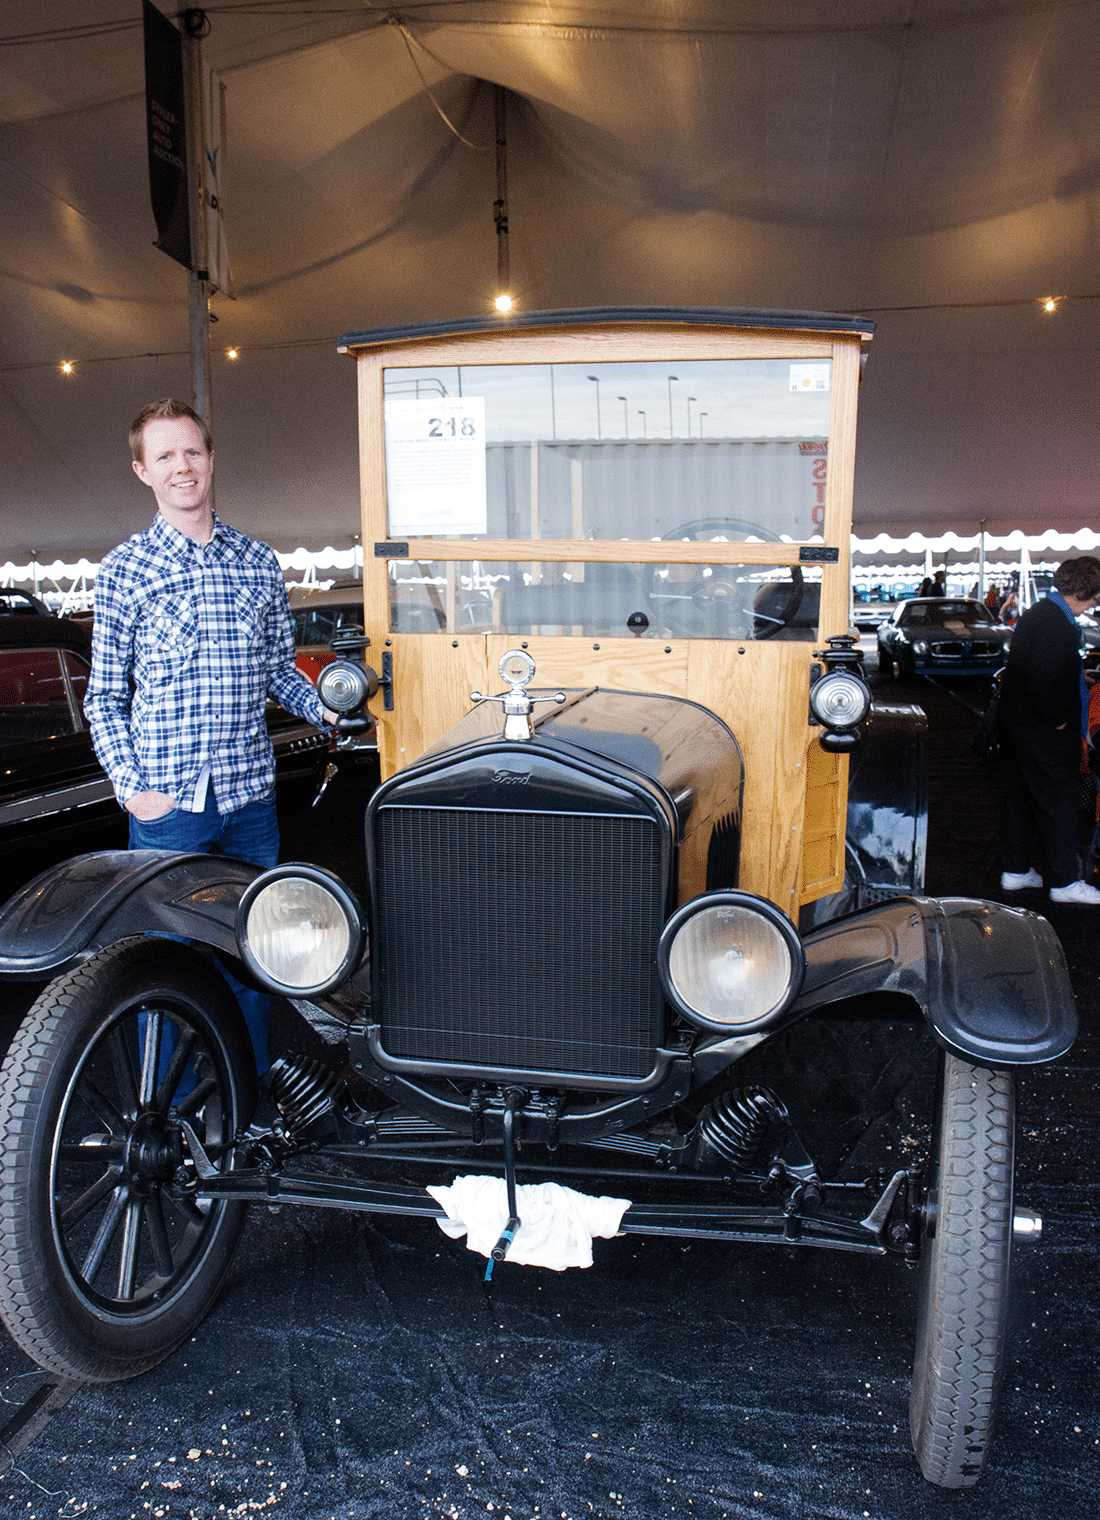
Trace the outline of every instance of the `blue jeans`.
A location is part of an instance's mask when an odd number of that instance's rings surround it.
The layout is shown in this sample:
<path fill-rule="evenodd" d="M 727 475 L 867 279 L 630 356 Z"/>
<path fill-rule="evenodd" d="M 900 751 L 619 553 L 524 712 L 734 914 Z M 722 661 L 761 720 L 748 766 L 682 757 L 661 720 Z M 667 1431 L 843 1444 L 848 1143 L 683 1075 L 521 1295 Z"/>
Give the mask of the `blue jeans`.
<path fill-rule="evenodd" d="M 162 817 L 146 822 L 129 815 L 129 848 L 134 849 L 160 849 L 231 856 L 268 869 L 278 860 L 279 837 L 274 793 L 227 814 L 218 813 L 213 786 L 208 784 L 205 810 L 200 814 L 175 809 Z M 255 1055 L 258 1075 L 262 1077 L 268 1068 L 268 1034 L 270 995 L 248 988 L 223 968 L 223 973 L 241 1008 Z M 194 1081 L 188 1072 L 177 1091 L 177 1099 L 182 1098 Z M 165 1070 L 175 1042 L 168 1039 L 160 1061 Z"/>

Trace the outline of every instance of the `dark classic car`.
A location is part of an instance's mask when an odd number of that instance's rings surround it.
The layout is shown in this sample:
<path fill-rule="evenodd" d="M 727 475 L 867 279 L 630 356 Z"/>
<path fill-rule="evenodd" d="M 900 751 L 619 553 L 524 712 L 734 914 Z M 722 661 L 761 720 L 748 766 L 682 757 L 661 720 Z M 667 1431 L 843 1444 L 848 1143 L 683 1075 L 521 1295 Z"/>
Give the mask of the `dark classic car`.
<path fill-rule="evenodd" d="M 289 597 L 300 669 L 316 682 L 320 669 L 334 657 L 331 640 L 350 628 L 360 628 L 363 620 L 363 582 L 355 580 L 335 583 L 323 589 L 304 586 L 292 588 Z M 399 592 L 395 586 L 393 624 L 405 631 L 437 631 L 445 624 L 446 616 L 439 591 L 429 578 L 411 576 Z M 419 592 L 420 600 L 412 600 L 407 593 L 414 589 Z M 468 616 L 467 621 L 473 626 L 475 619 Z"/>
<path fill-rule="evenodd" d="M 90 666 L 91 634 L 86 626 L 59 617 L 14 614 L 0 618 L 0 901 L 47 866 L 88 850 L 126 847 L 126 818 L 94 753 L 81 708 Z M 325 734 L 271 704 L 266 717 L 276 755 L 278 792 L 284 802 L 292 789 L 315 792 L 328 764 L 329 739 Z"/>
<path fill-rule="evenodd" d="M 928 598 L 903 601 L 877 629 L 879 668 L 884 673 L 894 672 L 902 676 L 933 673 L 966 675 L 994 673 L 1004 662 L 1011 633 L 982 603 L 970 599 L 950 598 Z"/>
<path fill-rule="evenodd" d="M 25 615 L 53 617 L 53 612 L 47 603 L 32 593 L 9 588 L 0 591 L 0 616 L 15 615 Z"/>
<path fill-rule="evenodd" d="M 315 684 L 322 668 L 334 658 L 330 643 L 333 636 L 350 627 L 361 628 L 363 617 L 362 582 L 343 582 L 321 589 L 311 586 L 292 587 L 288 593 L 297 655 L 297 665 Z"/>
<path fill-rule="evenodd" d="M 226 1274 L 250 1201 L 405 1215 L 472 1231 L 489 1274 L 541 1261 L 530 1218 L 544 1181 L 578 1213 L 610 1195 L 615 1218 L 590 1231 L 848 1252 L 921 1275 L 909 1427 L 923 1473 L 945 1488 L 971 1487 L 989 1457 L 1009 1314 L 1012 1243 L 1038 1236 L 1038 1217 L 1013 1201 L 1015 1071 L 1061 1057 L 1075 1039 L 1076 1015 L 1060 946 L 1045 919 L 989 902 L 925 898 L 921 714 L 903 704 L 875 714 L 847 622 L 855 399 L 866 320 L 813 314 L 631 310 L 537 314 L 350 335 L 343 343 L 360 365 L 364 475 L 364 632 L 319 673 L 320 694 L 352 738 L 376 714 L 382 780 L 366 807 L 367 903 L 325 869 L 156 853 L 93 853 L 42 874 L 0 912 L 0 976 L 52 980 L 17 1033 L 0 1077 L 0 1314 L 20 1346 L 56 1376 L 107 1381 L 141 1374 L 194 1334 Z M 888 1030 L 904 1019 L 939 1059 L 931 1137 L 855 1171 L 826 1163 L 836 1152 L 786 1042 L 819 1021 L 842 1062 L 856 1013 Z M 728 431 L 724 439 L 604 440 L 587 433 L 592 374 L 658 409 L 672 367 Z M 219 961 L 294 1004 L 302 1032 L 275 1056 L 258 1109 L 255 1066 Z M 435 632 L 401 629 L 400 597 L 417 576 L 441 587 Z M 491 632 L 464 627 L 462 592 L 475 581 L 492 589 Z M 453 1195 L 488 1184 L 493 1197 L 476 1228 Z"/>

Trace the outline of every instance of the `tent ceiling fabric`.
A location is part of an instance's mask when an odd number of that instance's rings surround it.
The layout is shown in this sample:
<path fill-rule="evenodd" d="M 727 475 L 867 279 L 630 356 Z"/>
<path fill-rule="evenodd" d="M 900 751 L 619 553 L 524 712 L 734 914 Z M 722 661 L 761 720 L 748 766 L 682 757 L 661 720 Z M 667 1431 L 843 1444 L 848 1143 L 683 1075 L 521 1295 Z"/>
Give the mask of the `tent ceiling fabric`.
<path fill-rule="evenodd" d="M 861 401 L 856 513 L 861 534 L 922 528 L 1072 530 L 1097 519 L 1096 418 L 1100 405 L 1100 0 L 576 0 L 458 0 L 387 7 L 375 0 L 232 0 L 209 4 L 204 56 L 226 84 L 229 168 L 226 217 L 237 299 L 215 298 L 213 391 L 220 509 L 229 520 L 285 549 L 351 544 L 358 527 L 354 366 L 334 351 L 339 332 L 486 311 L 496 282 L 492 84 L 509 90 L 508 159 L 512 291 L 525 309 L 609 305 L 751 306 L 866 313 L 878 322 Z M 157 249 L 147 187 L 142 39 L 139 0 L 7 0 L 0 28 L 0 194 L 5 209 L 0 348 L 1 559 L 94 557 L 148 520 L 153 503 L 129 473 L 124 433 L 137 407 L 158 394 L 190 394 L 186 273 Z M 1035 302 L 1044 294 L 1073 296 L 1048 317 Z"/>

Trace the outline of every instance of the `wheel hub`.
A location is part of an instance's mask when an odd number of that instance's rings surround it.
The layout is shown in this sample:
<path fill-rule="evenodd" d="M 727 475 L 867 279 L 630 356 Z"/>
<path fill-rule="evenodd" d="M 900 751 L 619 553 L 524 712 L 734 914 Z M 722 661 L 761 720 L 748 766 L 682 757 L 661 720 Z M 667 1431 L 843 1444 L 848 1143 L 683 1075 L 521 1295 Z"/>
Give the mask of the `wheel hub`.
<path fill-rule="evenodd" d="M 149 1112 L 140 1116 L 131 1130 L 126 1143 L 123 1165 L 125 1178 L 132 1189 L 142 1195 L 149 1195 L 156 1187 L 172 1178 L 182 1159 L 181 1130 L 164 1116 L 154 1112 Z"/>

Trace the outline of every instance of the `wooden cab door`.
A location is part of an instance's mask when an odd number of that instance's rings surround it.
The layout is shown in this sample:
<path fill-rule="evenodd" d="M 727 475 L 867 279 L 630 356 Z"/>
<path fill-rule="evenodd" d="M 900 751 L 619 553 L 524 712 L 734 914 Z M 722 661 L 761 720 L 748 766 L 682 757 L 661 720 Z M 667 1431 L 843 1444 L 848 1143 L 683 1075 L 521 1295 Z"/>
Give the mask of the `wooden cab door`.
<path fill-rule="evenodd" d="M 535 688 L 602 687 L 682 696 L 714 710 L 734 732 L 746 760 L 741 884 L 791 911 L 841 885 L 847 762 L 817 746 L 806 703 L 817 649 L 848 627 L 851 504 L 860 346 L 871 324 L 847 318 L 632 310 L 628 313 L 562 313 L 346 335 L 340 342 L 358 361 L 365 616 L 369 659 L 389 680 L 375 701 L 383 778 L 413 761 L 471 708 L 471 691 L 501 692 L 498 662 L 508 648 L 524 647 L 535 660 Z"/>

